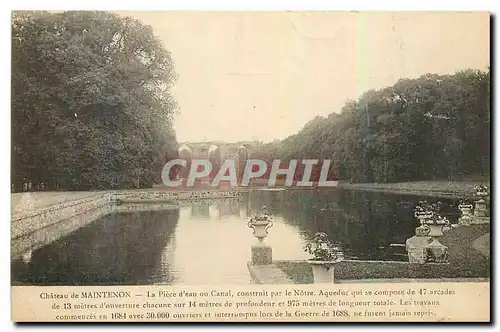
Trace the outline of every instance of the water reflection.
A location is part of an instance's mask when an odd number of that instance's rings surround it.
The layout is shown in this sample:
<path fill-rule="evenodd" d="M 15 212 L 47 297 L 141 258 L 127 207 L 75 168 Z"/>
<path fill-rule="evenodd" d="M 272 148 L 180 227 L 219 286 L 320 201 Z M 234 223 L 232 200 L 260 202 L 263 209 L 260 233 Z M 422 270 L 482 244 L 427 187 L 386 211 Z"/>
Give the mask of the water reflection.
<path fill-rule="evenodd" d="M 246 264 L 250 259 L 250 247 L 256 241 L 247 225 L 248 217 L 266 205 L 275 219 L 266 242 L 272 247 L 274 260 L 300 260 L 310 258 L 303 250 L 304 243 L 319 231 L 326 232 L 335 244 L 339 246 L 347 259 L 406 260 L 404 248 L 392 246 L 404 243 L 407 238 L 413 235 L 417 222 L 413 217 L 413 206 L 421 197 L 337 190 L 331 191 L 256 191 L 245 194 L 242 199 L 216 200 L 207 200 L 183 203 L 179 210 L 163 211 L 139 211 L 109 215 L 88 225 L 61 239 L 34 252 L 29 262 L 12 262 L 12 276 L 15 283 L 84 285 L 97 284 L 246 284 L 250 282 Z M 456 221 L 457 214 L 454 201 L 442 200 L 447 208 L 444 213 L 452 222 Z"/>
<path fill-rule="evenodd" d="M 386 194 L 382 193 L 342 190 L 306 191 L 289 191 L 258 193 L 250 193 L 248 198 L 250 209 L 254 211 L 264 204 L 268 205 L 273 213 L 283 217 L 290 225 L 297 225 L 300 230 L 300 236 L 309 239 L 318 231 L 326 232 L 335 244 L 339 245 L 347 259 L 392 260 L 406 260 L 404 247 L 398 246 L 404 244 L 407 238 L 413 235 L 417 222 L 413 215 L 413 209 L 416 203 L 425 197 Z M 444 203 L 443 215 L 448 217 L 452 223 L 457 221 L 458 213 L 455 201 L 448 199 L 438 199 Z"/>
<path fill-rule="evenodd" d="M 210 212 L 209 205 L 202 202 L 200 203 L 193 203 L 191 206 L 191 218 L 210 219 Z"/>
<path fill-rule="evenodd" d="M 248 211 L 244 200 L 233 200 L 229 201 L 211 202 L 209 206 L 209 213 L 204 215 L 204 221 L 199 214 L 196 218 L 192 218 L 192 207 L 181 207 L 180 212 L 180 222 L 173 239 L 166 247 L 162 254 L 165 259 L 170 262 L 173 279 L 173 283 L 190 285 L 231 284 L 250 284 L 250 278 L 246 264 L 251 259 L 250 248 L 256 241 L 247 225 L 247 220 Z M 281 260 L 308 259 L 307 255 L 302 250 L 304 243 L 303 239 L 297 236 L 297 228 L 289 226 L 284 219 L 278 216 L 272 231 L 266 241 L 273 248 L 273 259 Z M 202 204 L 198 202 L 192 205 Z"/>
<path fill-rule="evenodd" d="M 132 284 L 146 284 L 169 281 L 169 264 L 162 261 L 161 253 L 175 232 L 179 218 L 178 210 L 171 211 L 145 211 L 129 213 L 119 213 L 108 215 L 32 253 L 31 260 L 25 263 L 19 261 L 13 262 L 12 271 L 12 277 L 15 282 L 20 283 L 54 285 Z"/>
<path fill-rule="evenodd" d="M 193 219 L 211 219 L 220 220 L 226 218 L 236 217 L 247 218 L 247 209 L 245 205 L 241 200 L 237 199 L 221 199 L 219 200 L 202 200 L 185 204 L 183 205 L 190 208 L 190 213 L 188 218 Z"/>

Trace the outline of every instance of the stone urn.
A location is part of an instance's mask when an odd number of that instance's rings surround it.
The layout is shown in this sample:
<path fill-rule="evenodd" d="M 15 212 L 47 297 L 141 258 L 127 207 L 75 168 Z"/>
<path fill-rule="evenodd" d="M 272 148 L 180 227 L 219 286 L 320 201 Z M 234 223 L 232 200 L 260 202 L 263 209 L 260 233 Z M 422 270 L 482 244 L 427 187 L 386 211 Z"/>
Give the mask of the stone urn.
<path fill-rule="evenodd" d="M 273 226 L 273 222 L 270 214 L 267 210 L 265 205 L 260 212 L 249 220 L 248 227 L 253 229 L 253 235 L 257 238 L 259 242 L 263 242 L 263 240 L 268 234 L 268 229 Z"/>
<path fill-rule="evenodd" d="M 443 262 L 447 261 L 442 257 L 447 257 L 448 248 L 440 243 L 438 239 L 439 237 L 443 236 L 443 231 L 451 228 L 451 224 L 446 217 L 442 217 L 439 213 L 439 208 L 440 202 L 433 204 L 429 204 L 425 201 L 422 201 L 416 206 L 414 216 L 419 219 L 421 226 L 417 227 L 414 234 L 416 235 L 406 240 L 406 249 L 408 253 L 409 262 L 414 263 Z"/>
<path fill-rule="evenodd" d="M 474 206 L 471 204 L 461 203 L 463 204 L 459 204 L 458 207 L 463 217 L 464 216 L 468 216 L 472 215 Z"/>
<path fill-rule="evenodd" d="M 427 262 L 440 263 L 449 263 L 448 247 L 442 244 L 434 238 L 432 238 L 431 242 L 427 245 L 426 250 L 427 258 Z"/>
<path fill-rule="evenodd" d="M 435 237 L 439 237 L 443 235 L 443 224 L 428 224 L 429 230 L 428 236 Z"/>
<path fill-rule="evenodd" d="M 313 256 L 313 258 L 307 261 L 311 266 L 315 283 L 330 283 L 334 282 L 334 264 L 342 260 L 343 256 L 339 249 L 331 243 L 327 234 L 323 232 L 317 232 L 312 241 L 308 243 L 304 246 L 304 250 Z"/>
<path fill-rule="evenodd" d="M 489 191 L 489 187 L 484 185 L 479 185 L 474 188 L 476 192 L 475 195 L 477 198 L 474 205 L 475 205 L 474 212 L 474 217 L 479 218 L 487 218 L 489 217 L 489 213 L 488 206 L 490 200 L 489 195 L 490 195 Z"/>
<path fill-rule="evenodd" d="M 272 263 L 272 249 L 269 245 L 265 244 L 263 240 L 268 234 L 268 229 L 273 226 L 273 222 L 270 214 L 264 206 L 259 213 L 249 219 L 248 226 L 249 228 L 253 229 L 253 235 L 258 239 L 258 243 L 252 245 L 251 250 L 252 260 L 252 264 L 257 265 L 268 265 Z"/>
<path fill-rule="evenodd" d="M 486 187 L 482 188 L 476 189 L 476 196 L 483 198 L 485 198 L 489 196 L 489 193 L 487 189 L 486 188 L 488 187 Z"/>
<path fill-rule="evenodd" d="M 431 239 L 428 235 L 430 231 L 429 227 L 425 226 L 426 225 L 421 225 L 415 229 L 415 235 L 412 237 L 406 240 L 406 245 L 405 245 L 408 256 L 409 263 L 419 263 L 421 264 L 426 262 L 426 257 L 425 248 L 429 243 Z"/>
<path fill-rule="evenodd" d="M 458 207 L 461 213 L 461 217 L 459 217 L 458 222 L 460 225 L 467 226 L 471 224 L 472 222 L 473 212 L 473 208 L 474 208 L 472 204 L 467 204 L 463 203 L 458 205 Z"/>
<path fill-rule="evenodd" d="M 311 266 L 313 274 L 314 284 L 322 283 L 334 283 L 334 261 L 325 261 L 309 260 L 308 262 Z"/>
<path fill-rule="evenodd" d="M 427 219 L 421 224 L 429 228 L 429 231 L 428 236 L 433 237 L 441 237 L 443 234 L 443 230 L 445 227 L 449 227 L 451 225 L 448 219 L 439 215 L 435 215 L 435 217 L 431 219 Z"/>

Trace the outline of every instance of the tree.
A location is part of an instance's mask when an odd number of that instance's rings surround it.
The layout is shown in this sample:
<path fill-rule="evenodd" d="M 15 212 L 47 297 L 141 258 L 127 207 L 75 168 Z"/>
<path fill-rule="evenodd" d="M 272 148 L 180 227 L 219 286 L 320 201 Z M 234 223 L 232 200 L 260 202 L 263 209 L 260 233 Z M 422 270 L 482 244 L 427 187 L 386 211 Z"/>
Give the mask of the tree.
<path fill-rule="evenodd" d="M 489 177 L 490 159 L 490 71 L 464 70 L 451 75 L 426 74 L 416 79 L 401 79 L 393 86 L 378 90 L 372 90 L 365 93 L 356 101 L 348 101 L 339 113 L 332 113 L 327 118 L 317 117 L 305 125 L 301 131 L 282 140 L 271 144 L 283 160 L 306 158 L 314 159 L 331 158 L 337 176 L 341 179 L 357 182 L 388 182 L 443 179 L 448 180 L 458 180 L 472 176 Z"/>
<path fill-rule="evenodd" d="M 38 188 L 77 190 L 147 187 L 157 181 L 166 152 L 176 148 L 177 144 L 171 123 L 177 106 L 169 92 L 176 78 L 170 54 L 153 34 L 152 28 L 134 19 L 106 12 L 66 12 L 53 14 L 45 12 L 14 12 L 12 21 L 12 181 L 20 191 L 20 184 L 30 181 Z"/>

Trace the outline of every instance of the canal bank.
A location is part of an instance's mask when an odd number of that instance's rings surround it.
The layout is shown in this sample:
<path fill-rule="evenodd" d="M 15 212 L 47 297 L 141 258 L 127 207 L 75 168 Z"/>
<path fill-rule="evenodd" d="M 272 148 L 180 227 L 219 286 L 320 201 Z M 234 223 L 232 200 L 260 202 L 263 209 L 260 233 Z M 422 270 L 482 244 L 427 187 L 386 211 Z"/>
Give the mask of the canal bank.
<path fill-rule="evenodd" d="M 345 210 L 342 214 L 347 215 L 350 223 L 353 217 L 371 218 L 370 216 L 382 217 L 377 211 L 387 210 L 386 201 L 374 201 L 371 205 L 374 210 L 373 214 L 366 214 L 365 210 L 353 211 L 352 206 L 365 206 L 365 197 L 360 201 L 353 197 L 348 199 L 353 199 L 352 203 L 344 203 L 342 210 L 334 206 L 339 198 L 335 196 L 327 199 L 326 195 L 332 190 L 308 190 L 301 192 L 295 190 L 255 188 L 242 188 L 242 190 L 202 190 L 184 191 L 178 190 L 172 191 L 153 189 L 86 192 L 41 192 L 12 194 L 11 238 L 12 242 L 12 257 L 18 257 L 30 249 L 35 249 L 67 234 L 76 228 L 82 227 L 105 214 L 121 211 L 129 211 L 153 209 L 160 210 L 188 204 L 193 201 L 199 201 L 208 202 L 213 199 L 218 201 L 222 199 L 239 199 L 243 195 L 271 197 L 280 197 L 281 201 L 285 196 L 310 197 L 306 200 L 301 200 L 289 207 L 283 207 L 282 213 L 288 218 L 293 218 L 288 214 L 292 210 L 303 215 L 308 215 L 308 219 L 313 218 L 329 227 L 327 219 L 332 218 L 334 223 L 338 223 L 337 219 L 344 217 L 335 211 Z M 406 195 L 410 189 L 416 194 L 430 196 L 440 189 L 433 183 L 434 187 L 423 186 L 412 183 L 410 187 L 399 185 L 400 193 L 403 189 Z M 352 193 L 358 193 L 370 192 L 359 185 Z M 404 224 L 412 223 L 403 214 L 400 221 Z M 323 203 L 309 201 L 315 197 L 322 197 Z M 462 191 L 454 190 L 460 197 L 465 194 L 462 186 Z M 473 186 L 469 184 L 466 191 L 472 190 Z M 405 239 L 398 239 L 400 243 Z"/>
<path fill-rule="evenodd" d="M 71 217 L 43 228 L 27 238 L 39 240 L 47 239 L 48 243 L 37 242 L 31 260 L 16 267 L 20 273 L 15 281 L 31 284 L 105 284 L 112 282 L 122 284 L 149 284 L 153 283 L 194 285 L 203 283 L 246 284 L 253 272 L 263 283 L 272 282 L 290 283 L 291 277 L 284 277 L 284 270 L 278 271 L 280 262 L 302 261 L 308 265 L 309 254 L 304 253 L 304 245 L 316 231 L 325 231 L 345 255 L 345 262 L 338 266 L 336 276 L 346 275 L 347 280 L 370 280 L 376 275 L 379 280 L 425 277 L 424 270 L 434 269 L 430 266 L 418 271 L 419 265 L 405 263 L 398 260 L 408 260 L 403 243 L 414 234 L 417 221 L 412 212 L 420 197 L 345 190 L 318 191 L 276 190 L 252 190 L 248 193 L 212 191 L 182 192 L 176 191 L 175 195 L 164 191 L 147 190 L 95 193 L 78 200 L 89 206 L 103 194 L 107 202 L 101 208 L 71 215 L 71 201 L 67 198 L 58 206 L 69 211 Z M 276 264 L 264 270 L 247 266 L 255 240 L 248 228 L 249 218 L 264 206 L 268 208 L 274 222 L 268 240 Z M 489 243 L 485 234 L 474 232 L 475 226 L 463 228 L 452 241 L 467 239 L 474 247 L 489 252 Z M 470 250 L 455 249 L 446 242 L 453 256 L 465 254 Z M 465 256 L 459 263 L 466 269 L 473 269 Z M 438 199 L 446 204 L 457 205 L 456 200 Z M 52 214 L 36 212 L 48 219 Z M 207 259 L 199 260 L 200 249 Z M 105 216 L 93 216 L 100 209 Z M 360 279 L 351 279 L 349 275 L 357 274 Z M 450 271 L 449 278 L 458 276 Z"/>
<path fill-rule="evenodd" d="M 448 280 L 452 282 L 488 281 L 490 277 L 490 224 L 483 224 L 454 228 L 446 232 L 441 239 L 442 243 L 448 246 L 450 255 L 450 262 L 445 264 L 435 263 L 420 264 L 401 261 L 391 261 L 343 260 L 336 263 L 332 266 L 335 283 L 398 282 L 403 282 L 412 280 L 417 282 L 425 280 L 439 282 Z M 249 263 L 249 271 L 257 284 L 276 283 L 283 283 L 310 284 L 314 283 L 312 265 L 307 261 L 274 261 L 268 266 L 253 266 Z M 476 243 L 481 242 L 480 249 Z"/>
<path fill-rule="evenodd" d="M 353 183 L 339 182 L 339 187 L 346 189 L 365 191 L 379 192 L 406 195 L 424 196 L 440 198 L 454 198 L 456 199 L 472 197 L 475 192 L 475 186 L 486 183 L 478 182 L 444 181 L 417 181 L 415 182 L 385 183 Z M 485 184 L 489 186 L 489 181 Z"/>
<path fill-rule="evenodd" d="M 119 191 L 81 192 L 53 192 L 17 193 L 11 195 L 11 256 L 13 260 L 18 259 L 29 260 L 32 252 L 67 235 L 76 230 L 108 214 L 119 212 L 147 210 L 148 211 L 158 211 L 172 209 L 176 209 L 186 201 L 212 199 L 232 199 L 240 197 L 239 193 L 233 190 L 223 191 L 166 191 L 144 190 L 123 190 Z"/>

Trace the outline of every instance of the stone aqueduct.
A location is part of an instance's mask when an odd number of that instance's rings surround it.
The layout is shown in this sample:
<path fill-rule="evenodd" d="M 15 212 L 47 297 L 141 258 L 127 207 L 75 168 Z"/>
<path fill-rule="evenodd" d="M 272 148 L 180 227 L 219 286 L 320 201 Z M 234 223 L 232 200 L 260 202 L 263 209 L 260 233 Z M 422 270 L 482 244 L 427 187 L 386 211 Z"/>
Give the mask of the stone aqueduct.
<path fill-rule="evenodd" d="M 250 142 L 227 143 L 223 142 L 204 142 L 202 143 L 182 143 L 179 148 L 178 152 L 179 158 L 187 161 L 186 167 L 183 167 L 180 176 L 182 178 L 187 178 L 190 168 L 191 160 L 196 159 L 200 159 L 209 160 L 212 164 L 212 171 L 210 176 L 213 177 L 219 170 L 224 160 L 229 159 L 234 160 L 238 175 L 238 178 L 241 179 L 246 161 L 255 149 L 255 145 Z"/>

